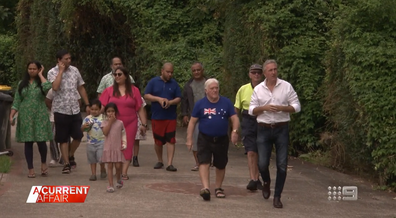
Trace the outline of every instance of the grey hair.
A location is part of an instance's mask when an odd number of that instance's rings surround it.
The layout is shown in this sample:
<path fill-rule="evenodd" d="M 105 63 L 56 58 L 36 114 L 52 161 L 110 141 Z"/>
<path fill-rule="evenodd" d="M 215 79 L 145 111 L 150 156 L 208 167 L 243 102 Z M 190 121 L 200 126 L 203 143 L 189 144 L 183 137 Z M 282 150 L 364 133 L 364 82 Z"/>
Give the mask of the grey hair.
<path fill-rule="evenodd" d="M 269 64 L 274 63 L 277 67 L 277 62 L 273 59 L 270 59 L 266 60 L 263 64 L 263 72 L 266 70 L 266 66 Z"/>
<path fill-rule="evenodd" d="M 202 70 L 204 70 L 204 65 L 200 62 L 197 61 L 193 62 L 193 64 L 191 66 L 198 64 L 201 66 Z"/>
<path fill-rule="evenodd" d="M 213 83 L 217 83 L 217 85 L 219 85 L 219 81 L 218 80 L 214 78 L 209 78 L 211 79 L 206 80 L 205 85 L 204 83 L 205 91 L 209 85 Z"/>

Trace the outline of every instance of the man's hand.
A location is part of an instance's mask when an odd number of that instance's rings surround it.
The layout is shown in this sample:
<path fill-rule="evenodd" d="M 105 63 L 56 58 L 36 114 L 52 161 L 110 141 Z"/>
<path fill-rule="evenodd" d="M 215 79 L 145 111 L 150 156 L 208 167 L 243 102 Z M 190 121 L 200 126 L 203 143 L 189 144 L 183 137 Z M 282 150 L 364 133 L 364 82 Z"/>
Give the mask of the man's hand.
<path fill-rule="evenodd" d="M 188 125 L 189 121 L 189 116 L 184 116 L 183 119 L 183 123 L 186 125 Z"/>
<path fill-rule="evenodd" d="M 280 108 L 281 107 L 283 106 L 275 105 L 265 105 L 264 107 L 264 111 L 274 112 L 278 112 L 281 111 Z"/>
<path fill-rule="evenodd" d="M 186 143 L 187 148 L 190 152 L 191 151 L 193 146 L 192 145 L 192 140 L 190 139 L 188 139 Z"/>
<path fill-rule="evenodd" d="M 88 105 L 86 105 L 86 111 L 87 115 L 90 115 L 90 106 Z"/>
<path fill-rule="evenodd" d="M 59 61 L 58 60 L 58 64 L 59 72 L 64 72 L 65 68 L 65 64 L 63 62 Z"/>
<path fill-rule="evenodd" d="M 237 132 L 235 132 L 233 131 L 231 135 L 231 141 L 235 146 L 237 144 L 238 140 L 238 136 Z"/>
<path fill-rule="evenodd" d="M 162 107 L 163 108 L 167 109 L 170 105 L 169 102 L 169 100 L 165 98 L 162 98 L 158 101 Z"/>

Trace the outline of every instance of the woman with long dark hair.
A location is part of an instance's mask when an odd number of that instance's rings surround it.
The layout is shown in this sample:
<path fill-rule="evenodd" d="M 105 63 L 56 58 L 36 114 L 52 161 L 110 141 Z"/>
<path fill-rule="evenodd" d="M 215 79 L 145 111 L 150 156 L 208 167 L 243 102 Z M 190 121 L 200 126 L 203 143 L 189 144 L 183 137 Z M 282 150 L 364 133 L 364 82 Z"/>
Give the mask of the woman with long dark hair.
<path fill-rule="evenodd" d="M 38 61 L 32 61 L 27 64 L 27 70 L 21 82 L 19 83 L 17 92 L 16 92 L 9 119 L 12 124 L 15 114 L 18 112 L 17 124 L 15 137 L 17 142 L 25 143 L 25 156 L 29 171 L 28 178 L 35 178 L 35 172 L 33 166 L 33 143 L 36 142 L 38 147 L 41 158 L 41 175 L 45 177 L 48 173 L 48 169 L 46 164 L 47 148 L 46 141 L 52 140 L 52 134 L 49 116 L 45 102 L 45 98 L 46 94 L 51 87 L 51 83 L 47 81 L 43 75 L 42 75 L 44 68 Z"/>
<path fill-rule="evenodd" d="M 127 148 L 123 152 L 126 162 L 123 163 L 122 168 L 122 180 L 129 180 L 127 173 L 132 157 L 135 138 L 137 131 L 141 131 L 143 135 L 145 134 L 147 125 L 147 119 L 142 106 L 142 100 L 141 95 L 139 89 L 132 84 L 129 76 L 129 72 L 123 67 L 119 67 L 114 70 L 114 76 L 115 78 L 113 86 L 111 86 L 105 89 L 100 97 L 100 100 L 104 108 L 109 102 L 113 102 L 117 105 L 119 113 L 117 119 L 121 120 L 125 126 L 127 138 Z M 138 130 L 138 115 L 141 120 L 143 124 L 140 126 L 140 130 Z"/>

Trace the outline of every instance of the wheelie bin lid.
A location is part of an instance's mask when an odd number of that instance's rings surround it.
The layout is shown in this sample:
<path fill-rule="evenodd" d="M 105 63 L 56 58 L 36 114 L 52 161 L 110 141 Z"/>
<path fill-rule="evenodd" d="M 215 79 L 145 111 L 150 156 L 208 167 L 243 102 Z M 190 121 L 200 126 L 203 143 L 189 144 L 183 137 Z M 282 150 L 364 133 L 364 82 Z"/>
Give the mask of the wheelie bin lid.
<path fill-rule="evenodd" d="M 1 101 L 8 102 L 13 102 L 13 97 L 10 95 L 0 92 L 0 103 Z"/>
<path fill-rule="evenodd" d="M 5 85 L 0 85 L 0 91 L 9 91 L 13 88 L 12 87 Z"/>

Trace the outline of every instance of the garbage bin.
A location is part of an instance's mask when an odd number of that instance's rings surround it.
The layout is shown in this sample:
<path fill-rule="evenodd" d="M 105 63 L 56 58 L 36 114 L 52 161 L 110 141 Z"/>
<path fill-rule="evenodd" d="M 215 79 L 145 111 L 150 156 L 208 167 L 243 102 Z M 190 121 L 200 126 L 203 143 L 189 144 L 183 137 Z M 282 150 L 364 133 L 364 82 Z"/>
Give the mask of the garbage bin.
<path fill-rule="evenodd" d="M 11 148 L 11 124 L 9 121 L 9 116 L 11 109 L 13 98 L 10 94 L 11 94 L 11 87 L 4 86 L 0 86 L 0 122 L 1 126 L 0 133 L 0 152 Z"/>

